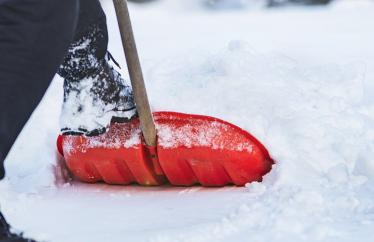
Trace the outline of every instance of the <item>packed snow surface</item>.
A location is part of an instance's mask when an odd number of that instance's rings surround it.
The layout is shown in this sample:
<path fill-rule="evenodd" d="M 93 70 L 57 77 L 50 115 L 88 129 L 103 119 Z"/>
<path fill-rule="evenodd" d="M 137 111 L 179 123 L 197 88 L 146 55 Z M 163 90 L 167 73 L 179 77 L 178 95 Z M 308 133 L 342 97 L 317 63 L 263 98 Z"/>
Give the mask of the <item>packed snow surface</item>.
<path fill-rule="evenodd" d="M 182 0 L 166 0 L 145 6 L 130 5 L 134 27 L 151 102 L 155 111 L 176 111 L 214 116 L 235 124 L 253 134 L 266 146 L 277 163 L 261 183 L 253 183 L 244 188 L 230 187 L 215 189 L 196 187 L 187 188 L 157 187 L 90 185 L 77 182 L 66 183 L 60 157 L 56 154 L 55 145 L 62 99 L 62 81 L 56 77 L 44 99 L 23 131 L 6 162 L 7 178 L 0 185 L 0 199 L 1 209 L 11 224 L 26 235 L 42 241 L 73 242 L 131 241 L 135 242 L 272 241 L 311 241 L 341 242 L 350 241 L 368 242 L 373 240 L 374 230 L 374 35 L 373 29 L 374 7 L 369 1 L 356 1 L 338 2 L 325 8 L 289 8 L 269 10 L 245 8 L 240 10 L 208 10 Z M 111 37 L 110 50 L 121 61 L 126 76 L 120 40 L 111 1 L 105 1 Z"/>

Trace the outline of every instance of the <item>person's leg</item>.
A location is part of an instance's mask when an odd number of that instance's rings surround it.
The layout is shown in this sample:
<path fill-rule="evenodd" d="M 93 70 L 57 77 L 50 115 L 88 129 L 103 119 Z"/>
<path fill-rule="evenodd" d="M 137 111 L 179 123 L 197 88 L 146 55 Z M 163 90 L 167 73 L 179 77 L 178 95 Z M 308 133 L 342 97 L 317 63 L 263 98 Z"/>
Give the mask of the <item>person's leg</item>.
<path fill-rule="evenodd" d="M 110 123 L 113 117 L 120 118 L 124 121 L 132 118 L 136 112 L 131 89 L 108 62 L 109 55 L 107 51 L 108 43 L 108 35 L 106 17 L 102 8 L 98 0 L 81 0 L 81 5 L 77 31 L 66 57 L 58 72 L 64 79 L 64 103 L 61 118 L 61 126 L 63 134 L 75 134 L 96 135 L 103 132 Z"/>
<path fill-rule="evenodd" d="M 12 145 L 25 124 L 40 101 L 64 56 L 72 39 L 76 26 L 79 0 L 0 0 L 0 181 L 5 175 L 3 163 Z M 32 241 L 10 232 L 10 227 L 0 212 L 0 241 Z"/>
<path fill-rule="evenodd" d="M 3 163 L 12 145 L 25 124 L 43 96 L 48 86 L 64 56 L 72 39 L 76 25 L 77 13 L 79 5 L 79 1 L 75 0 L 0 0 L 0 121 L 0 178 L 3 178 L 4 174 Z"/>

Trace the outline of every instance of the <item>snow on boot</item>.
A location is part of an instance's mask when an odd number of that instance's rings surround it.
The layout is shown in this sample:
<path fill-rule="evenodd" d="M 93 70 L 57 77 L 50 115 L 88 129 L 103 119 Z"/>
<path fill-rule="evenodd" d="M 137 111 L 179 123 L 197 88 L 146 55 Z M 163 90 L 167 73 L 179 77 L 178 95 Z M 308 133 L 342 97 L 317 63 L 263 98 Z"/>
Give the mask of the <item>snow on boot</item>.
<path fill-rule="evenodd" d="M 106 50 L 107 48 L 108 37 L 105 19 L 102 20 L 90 25 L 82 32 L 77 34 L 75 41 L 71 44 L 66 57 L 58 72 L 58 74 L 64 78 L 64 100 L 61 119 L 61 125 L 63 134 L 84 134 L 90 136 L 104 133 L 112 120 L 124 122 L 131 120 L 136 114 L 136 109 L 133 98 L 132 89 L 124 80 L 121 76 L 109 63 L 111 56 Z"/>

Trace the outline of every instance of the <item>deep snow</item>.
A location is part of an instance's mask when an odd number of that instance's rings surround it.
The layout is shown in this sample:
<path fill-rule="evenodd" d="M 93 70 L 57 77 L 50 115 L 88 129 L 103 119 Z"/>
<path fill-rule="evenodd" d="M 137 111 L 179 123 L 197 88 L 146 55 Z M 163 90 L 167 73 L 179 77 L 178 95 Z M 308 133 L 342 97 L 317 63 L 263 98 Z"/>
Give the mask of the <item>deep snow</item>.
<path fill-rule="evenodd" d="M 63 182 L 54 146 L 62 98 L 62 80 L 56 78 L 43 101 L 24 130 L 7 160 L 7 179 L 0 184 L 0 203 L 5 216 L 14 227 L 25 232 L 26 236 L 45 241 L 67 242 L 102 241 L 150 241 L 154 242 L 185 241 L 197 242 L 202 241 L 371 241 L 374 234 L 374 60 L 373 4 L 366 1 L 339 2 L 326 8 L 288 8 L 275 10 L 249 9 L 234 11 L 213 11 L 200 8 L 187 0 L 166 0 L 146 7 L 130 6 L 151 103 L 154 109 L 211 115 L 231 122 L 251 132 L 264 143 L 277 163 L 262 183 L 249 184 L 246 188 L 227 187 L 218 189 L 161 187 L 149 188 L 134 186 L 124 187 Z M 111 1 L 105 1 L 111 36 L 110 51 L 125 66 Z"/>

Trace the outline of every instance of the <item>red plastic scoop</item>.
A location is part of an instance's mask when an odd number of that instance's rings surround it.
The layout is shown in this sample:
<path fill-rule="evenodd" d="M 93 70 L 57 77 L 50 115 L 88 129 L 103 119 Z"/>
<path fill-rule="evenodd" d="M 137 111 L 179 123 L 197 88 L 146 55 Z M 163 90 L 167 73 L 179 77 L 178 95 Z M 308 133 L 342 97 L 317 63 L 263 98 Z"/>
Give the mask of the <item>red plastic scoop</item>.
<path fill-rule="evenodd" d="M 169 112 L 151 113 L 139 59 L 137 52 L 126 0 L 113 0 L 116 12 L 137 108 L 139 119 L 125 124 L 112 124 L 107 133 L 96 137 L 76 136 L 60 136 L 58 142 L 59 151 L 64 154 L 67 165 L 72 173 L 82 181 L 91 182 L 103 181 L 110 184 L 121 184 L 138 183 L 144 185 L 159 185 L 168 181 L 174 185 L 187 186 L 200 183 L 205 186 L 222 186 L 228 184 L 242 185 L 254 181 L 261 181 L 263 175 L 269 171 L 273 162 L 263 145 L 247 132 L 234 125 L 218 119 L 210 117 Z"/>
<path fill-rule="evenodd" d="M 103 181 L 109 184 L 123 184 L 138 183 L 142 185 L 159 185 L 169 181 L 172 185 L 189 186 L 195 184 L 200 184 L 206 186 L 223 186 L 227 184 L 234 184 L 240 186 L 253 181 L 261 181 L 263 175 L 270 171 L 273 162 L 264 146 L 247 132 L 234 125 L 218 119 L 211 117 L 170 112 L 159 112 L 153 114 L 155 121 L 158 137 L 156 148 L 145 146 L 139 124 L 139 120 L 134 120 L 130 123 L 122 124 L 112 124 L 108 132 L 102 135 L 94 137 L 74 136 L 60 136 L 58 147 L 63 153 L 68 167 L 74 176 L 85 182 L 96 182 Z"/>

